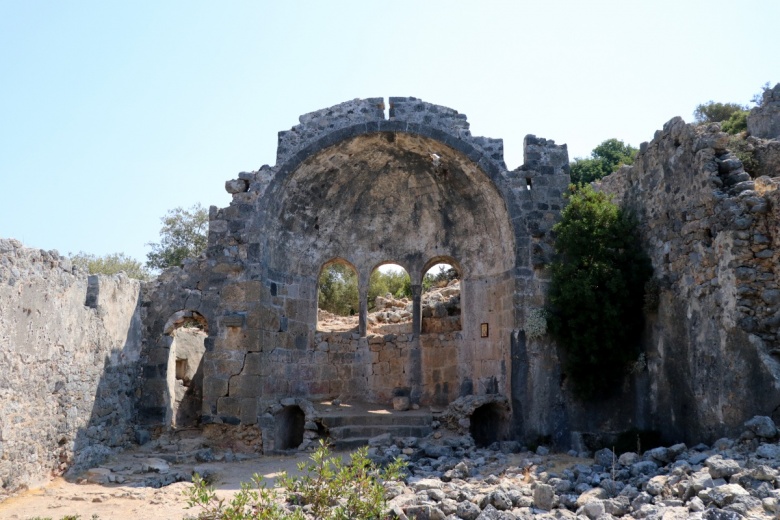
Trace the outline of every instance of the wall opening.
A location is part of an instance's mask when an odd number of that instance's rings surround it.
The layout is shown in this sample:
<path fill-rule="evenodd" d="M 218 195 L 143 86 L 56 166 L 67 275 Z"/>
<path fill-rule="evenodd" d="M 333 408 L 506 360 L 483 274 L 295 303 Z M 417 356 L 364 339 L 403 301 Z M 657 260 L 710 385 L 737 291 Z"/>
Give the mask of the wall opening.
<path fill-rule="evenodd" d="M 413 309 L 411 279 L 406 269 L 396 263 L 385 263 L 379 265 L 372 271 L 369 283 L 367 307 L 368 311 L 367 323 L 369 333 L 377 334 L 400 333 L 412 333 L 412 315 Z"/>
<path fill-rule="evenodd" d="M 358 326 L 359 306 L 358 277 L 356 269 L 348 261 L 341 259 L 333 259 L 322 266 L 318 280 L 318 297 L 317 330 L 325 332 L 339 332 L 357 330 Z"/>
<path fill-rule="evenodd" d="M 435 263 L 425 273 L 422 280 L 421 314 L 422 318 L 422 333 L 443 333 L 462 330 L 461 313 L 461 285 L 459 272 L 451 263 Z"/>
<path fill-rule="evenodd" d="M 488 403 L 475 409 L 470 416 L 470 433 L 474 440 L 477 447 L 487 447 L 493 443 L 502 440 L 503 435 L 506 425 L 506 416 L 505 409 L 497 403 Z"/>
<path fill-rule="evenodd" d="M 179 311 L 166 324 L 165 330 L 170 339 L 169 355 L 166 376 L 169 399 L 168 419 L 166 423 L 175 428 L 195 427 L 200 424 L 202 404 L 203 384 L 202 359 L 205 352 L 205 341 L 208 335 L 208 325 L 206 319 L 195 311 Z"/>
<path fill-rule="evenodd" d="M 275 418 L 274 445 L 276 450 L 289 450 L 296 449 L 303 443 L 305 420 L 305 415 L 302 409 L 296 405 L 293 405 L 285 407 L 275 414 Z"/>

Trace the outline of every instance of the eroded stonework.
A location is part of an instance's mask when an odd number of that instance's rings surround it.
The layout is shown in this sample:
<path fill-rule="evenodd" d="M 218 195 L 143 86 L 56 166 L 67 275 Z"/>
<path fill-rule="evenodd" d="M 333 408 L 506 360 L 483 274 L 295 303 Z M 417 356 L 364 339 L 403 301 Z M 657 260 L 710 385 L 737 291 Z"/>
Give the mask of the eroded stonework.
<path fill-rule="evenodd" d="M 382 98 L 355 100 L 302 116 L 299 125 L 280 133 L 276 164 L 241 174 L 224 185 L 234 200 L 225 208 L 210 207 L 208 250 L 143 285 L 123 277 L 86 276 L 55 252 L 26 249 L 13 239 L 0 241 L 0 496 L 71 468 L 83 467 L 134 441 L 142 443 L 166 427 L 197 426 L 222 438 L 234 434 L 245 446 L 267 451 L 306 446 L 327 435 L 346 443 L 358 424 L 344 424 L 336 402 L 397 407 L 415 421 L 402 427 L 389 421 L 367 429 L 399 427 L 408 435 L 427 436 L 434 423 L 431 410 L 442 411 L 443 424 L 471 434 L 479 443 L 514 442 L 595 449 L 626 430 L 658 430 L 666 443 L 712 441 L 723 435 L 738 435 L 744 421 L 755 415 L 778 417 L 780 406 L 780 142 L 773 130 L 778 120 L 776 86 L 747 121 L 757 134 L 737 143 L 714 125 L 694 127 L 676 117 L 642 147 L 634 165 L 605 178 L 599 187 L 638 215 L 642 240 L 653 262 L 658 301 L 648 309 L 643 354 L 626 374 L 615 398 L 595 403 L 583 403 L 570 389 L 560 361 L 565 354 L 542 327 L 553 244 L 552 227 L 559 220 L 570 178 L 566 146 L 529 135 L 524 139 L 524 165 L 510 172 L 504 164 L 502 140 L 471 136 L 464 114 L 412 98 L 391 98 L 387 120 Z M 367 297 L 370 272 L 383 263 L 401 264 L 412 277 L 411 323 L 392 333 L 369 334 Z M 355 332 L 317 330 L 317 283 L 322 268 L 336 261 L 357 272 L 360 303 Z M 458 326 L 425 325 L 421 281 L 428 268 L 442 262 L 451 264 L 459 274 Z M 330 415 L 315 407 L 329 402 Z"/>
<path fill-rule="evenodd" d="M 209 334 L 203 368 L 203 422 L 254 423 L 267 402 L 289 397 L 357 399 L 388 403 L 395 392 L 406 392 L 414 403 L 444 405 L 465 394 L 510 394 L 512 331 L 521 327 L 528 308 L 543 306 L 546 280 L 543 268 L 552 249 L 549 230 L 558 219 L 569 180 L 567 148 L 529 135 L 525 142 L 526 164 L 514 171 L 506 170 L 501 140 L 470 136 L 466 117 L 453 110 L 409 98 L 390 98 L 390 118 L 385 120 L 382 98 L 352 101 L 300 117 L 300 125 L 280 134 L 277 163 L 225 183 L 234 200 L 228 208 L 211 209 L 207 258 L 186 265 L 183 274 L 162 279 L 147 294 L 147 334 L 150 339 L 164 335 L 160 327 L 167 314 L 183 309 L 188 298 L 209 323 Z M 412 333 L 382 337 L 366 336 L 368 276 L 376 266 L 390 262 L 403 266 L 412 277 Z M 317 280 L 322 267 L 333 261 L 349 264 L 358 272 L 360 301 L 358 333 L 344 336 L 317 334 Z M 420 300 L 422 276 L 429 267 L 442 261 L 456 265 L 461 277 L 461 330 L 444 334 L 422 333 Z M 167 404 L 159 397 L 165 339 L 150 344 L 144 416 L 151 422 L 159 421 Z"/>

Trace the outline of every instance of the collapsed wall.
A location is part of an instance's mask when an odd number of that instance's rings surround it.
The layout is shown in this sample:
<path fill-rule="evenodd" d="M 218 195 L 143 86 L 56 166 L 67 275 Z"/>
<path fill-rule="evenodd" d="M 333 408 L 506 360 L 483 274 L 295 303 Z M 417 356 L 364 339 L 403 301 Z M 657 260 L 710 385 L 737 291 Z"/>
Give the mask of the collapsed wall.
<path fill-rule="evenodd" d="M 37 484 L 54 475 L 95 465 L 113 450 L 128 445 L 133 435 L 141 328 L 138 304 L 140 283 L 125 276 L 90 276 L 72 267 L 71 262 L 56 252 L 26 248 L 16 240 L 0 238 L 0 402 L 0 496 Z"/>
<path fill-rule="evenodd" d="M 678 117 L 669 121 L 650 143 L 643 143 L 633 165 L 625 167 L 602 180 L 598 189 L 614 195 L 616 201 L 637 215 L 643 244 L 652 261 L 658 292 L 657 309 L 649 314 L 645 345 L 647 369 L 649 378 L 648 413 L 649 425 L 669 438 L 690 441 L 712 440 L 727 434 L 738 434 L 743 421 L 755 415 L 770 415 L 780 420 L 780 204 L 780 171 L 774 170 L 775 178 L 754 175 L 769 172 L 766 162 L 757 161 L 751 172 L 731 150 L 744 141 L 721 132 L 718 124 L 691 126 Z M 778 143 L 750 137 L 755 156 L 761 158 Z"/>

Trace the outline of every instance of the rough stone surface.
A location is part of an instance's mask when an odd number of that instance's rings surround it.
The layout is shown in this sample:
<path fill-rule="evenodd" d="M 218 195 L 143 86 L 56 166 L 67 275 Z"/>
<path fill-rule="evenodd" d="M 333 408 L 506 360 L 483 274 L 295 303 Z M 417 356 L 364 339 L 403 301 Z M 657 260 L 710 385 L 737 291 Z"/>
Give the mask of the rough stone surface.
<path fill-rule="evenodd" d="M 569 181 L 567 147 L 530 135 L 524 140 L 525 164 L 511 172 L 505 167 L 502 140 L 472 136 L 466 117 L 454 110 L 411 98 L 393 97 L 386 120 L 381 97 L 352 101 L 300 116 L 300 124 L 280 134 L 276 164 L 241 174 L 225 186 L 234 199 L 228 208 L 211 208 L 207 254 L 162 274 L 143 294 L 146 343 L 143 360 L 146 377 L 139 410 L 143 421 L 153 424 L 168 422 L 171 399 L 158 391 L 169 370 L 158 362 L 170 342 L 165 324 L 180 311 L 200 316 L 209 325 L 203 364 L 202 422 L 252 424 L 260 402 L 289 396 L 316 399 L 361 399 L 388 405 L 400 388 L 414 405 L 446 405 L 463 395 L 511 395 L 514 376 L 539 380 L 524 391 L 537 393 L 538 420 L 515 424 L 516 434 L 550 434 L 556 423 L 541 411 L 549 408 L 557 388 L 542 366 L 558 359 L 554 348 L 527 352 L 534 364 L 513 367 L 511 336 L 519 334 L 531 309 L 543 307 L 552 247 L 551 227 L 558 221 Z M 412 278 L 411 320 L 407 331 L 368 336 L 367 289 L 373 268 L 389 261 L 403 266 Z M 361 300 L 356 330 L 339 334 L 317 330 L 317 279 L 322 268 L 334 261 L 355 268 Z M 447 262 L 460 273 L 459 293 L 433 305 L 422 305 L 421 280 L 429 266 Z M 396 313 L 388 311 L 387 320 L 391 326 Z"/>
<path fill-rule="evenodd" d="M 675 117 L 648 143 L 643 144 L 634 164 L 603 179 L 599 187 L 638 217 L 642 242 L 652 261 L 658 292 L 657 305 L 649 315 L 645 345 L 646 374 L 652 383 L 647 387 L 647 399 L 652 425 L 671 439 L 709 441 L 724 435 L 739 435 L 743 422 L 755 415 L 771 416 L 780 405 L 780 328 L 780 307 L 773 301 L 780 284 L 780 178 L 760 177 L 754 179 L 745 173 L 741 161 L 728 149 L 733 140 L 716 125 L 692 126 Z M 756 140 L 756 146 L 767 148 Z"/>
<path fill-rule="evenodd" d="M 32 486 L 68 470 L 79 471 L 96 464 L 119 448 L 125 447 L 134 439 L 135 403 L 141 346 L 141 324 L 139 306 L 140 283 L 123 275 L 91 277 L 72 268 L 69 261 L 56 252 L 25 248 L 16 240 L 0 238 L 0 402 L 0 497 L 26 486 Z"/>
<path fill-rule="evenodd" d="M 780 82 L 774 88 L 766 90 L 763 94 L 761 106 L 752 109 L 747 120 L 748 133 L 752 136 L 770 139 L 780 139 Z"/>

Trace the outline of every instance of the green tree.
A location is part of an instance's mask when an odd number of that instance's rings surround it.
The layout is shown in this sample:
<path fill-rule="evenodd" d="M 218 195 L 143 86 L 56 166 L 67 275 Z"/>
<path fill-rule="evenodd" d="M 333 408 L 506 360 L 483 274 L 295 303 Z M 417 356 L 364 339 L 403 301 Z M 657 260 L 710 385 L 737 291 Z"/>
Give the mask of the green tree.
<path fill-rule="evenodd" d="M 319 288 L 318 299 L 319 308 L 338 315 L 345 316 L 356 314 L 359 309 L 359 303 L 357 275 L 353 269 L 346 264 L 334 263 L 325 267 L 321 272 L 318 284 Z"/>
<path fill-rule="evenodd" d="M 612 203 L 605 194 L 596 192 L 590 185 L 578 187 L 572 186 L 568 204 L 562 213 L 562 220 L 554 226 L 557 258 L 551 266 L 550 304 L 548 311 L 548 327 L 565 352 L 565 371 L 572 381 L 574 389 L 583 399 L 592 399 L 609 394 L 619 383 L 626 372 L 627 364 L 637 357 L 638 340 L 643 324 L 644 287 L 652 272 L 650 261 L 640 247 L 635 218 Z"/>
<path fill-rule="evenodd" d="M 693 114 L 696 123 L 707 123 L 727 121 L 735 113 L 746 111 L 746 107 L 736 103 L 721 103 L 710 100 L 706 103 L 698 105 Z"/>
<path fill-rule="evenodd" d="M 369 284 L 368 299 L 369 310 L 373 310 L 375 300 L 377 296 L 383 296 L 389 293 L 398 298 L 411 297 L 411 280 L 408 274 L 405 270 L 392 270 L 385 272 L 375 269 L 371 275 Z"/>
<path fill-rule="evenodd" d="M 163 226 L 160 231 L 160 243 L 147 243 L 153 250 L 147 254 L 147 267 L 154 269 L 163 269 L 174 266 L 180 266 L 186 258 L 196 257 L 206 250 L 207 243 L 208 221 L 208 211 L 198 203 L 187 209 L 178 207 L 171 210 L 161 219 Z"/>
<path fill-rule="evenodd" d="M 422 292 L 426 293 L 436 288 L 445 286 L 454 280 L 458 278 L 458 273 L 453 267 L 447 264 L 440 264 L 438 271 L 434 272 L 431 268 L 424 276 L 422 282 Z"/>
<path fill-rule="evenodd" d="M 613 138 L 604 141 L 593 149 L 590 158 L 576 158 L 570 164 L 571 181 L 575 184 L 583 184 L 593 182 L 616 171 L 620 166 L 633 164 L 638 150 L 620 140 Z"/>
<path fill-rule="evenodd" d="M 98 256 L 84 252 L 80 252 L 74 255 L 69 253 L 71 262 L 75 265 L 85 270 L 91 274 L 96 274 L 113 275 L 123 271 L 128 277 L 142 280 L 149 280 L 151 276 L 150 272 L 138 261 L 130 257 L 123 253 L 115 253 Z"/>

